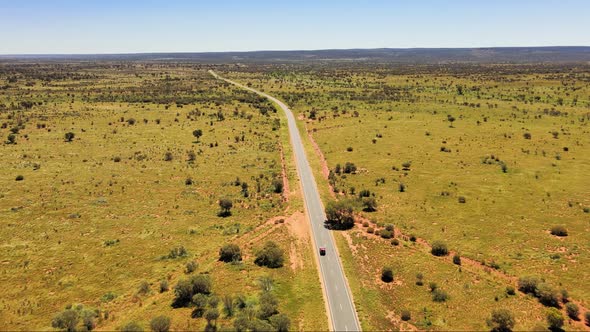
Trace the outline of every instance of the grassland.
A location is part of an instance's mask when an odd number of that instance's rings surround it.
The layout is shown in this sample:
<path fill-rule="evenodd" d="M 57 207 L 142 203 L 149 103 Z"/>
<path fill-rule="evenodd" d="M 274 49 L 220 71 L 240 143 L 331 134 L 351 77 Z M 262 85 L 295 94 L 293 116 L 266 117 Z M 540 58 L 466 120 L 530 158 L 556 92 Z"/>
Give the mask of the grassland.
<path fill-rule="evenodd" d="M 3 64 L 0 68 L 0 137 L 7 142 L 0 146 L 1 156 L 0 197 L 1 281 L 5 289 L 0 296 L 0 330 L 50 329 L 53 317 L 71 303 L 100 310 L 94 328 L 114 330 L 133 320 L 147 330 L 152 318 L 158 315 L 170 316 L 173 330 L 205 329 L 205 318 L 191 318 L 191 308 L 172 309 L 175 283 L 191 274 L 209 274 L 213 283 L 213 293 L 220 298 L 242 294 L 255 309 L 258 301 L 260 276 L 274 279 L 272 291 L 279 301 L 279 312 L 290 317 L 292 329 L 322 330 L 327 328 L 318 275 L 314 263 L 294 166 L 282 117 L 265 101 L 215 80 L 198 64 L 111 63 L 31 64 Z M 256 250 L 268 239 L 277 242 L 285 252 L 285 265 L 277 270 L 260 267 L 253 263 Z M 242 248 L 243 262 L 234 264 L 218 262 L 220 246 L 235 242 Z M 220 217 L 218 201 L 223 198 L 232 199 L 231 216 Z M 233 328 L 233 319 L 222 314 L 215 324 L 218 329 Z M 172 259 L 171 249 L 183 247 L 188 254 Z M 198 263 L 196 271 L 186 274 L 186 265 L 189 261 Z M 166 280 L 171 290 L 160 292 L 161 280 Z M 283 193 L 275 192 L 277 181 L 285 186 Z M 64 137 L 69 131 L 75 135 L 70 142 Z M 202 137 L 192 136 L 196 129 L 202 130 Z M 242 183 L 247 183 L 247 197 Z"/>
<path fill-rule="evenodd" d="M 517 292 L 514 296 L 506 294 L 506 286 L 517 287 L 518 278 L 528 276 L 540 277 L 558 292 L 564 288 L 583 311 L 590 306 L 590 288 L 584 280 L 589 280 L 590 181 L 586 173 L 590 170 L 590 138 L 588 126 L 590 119 L 590 78 L 587 65 L 465 65 L 419 66 L 324 64 L 315 66 L 281 65 L 234 68 L 225 75 L 282 98 L 292 107 L 321 150 L 331 174 L 324 184 L 330 183 L 337 199 L 356 198 L 363 189 L 378 201 L 375 213 L 358 211 L 356 227 L 336 235 L 363 326 L 367 329 L 390 329 L 479 330 L 488 328 L 485 322 L 494 308 L 508 308 L 515 315 L 517 330 L 546 327 L 545 314 L 547 309 L 532 296 Z M 414 284 L 417 272 L 424 275 L 426 285 L 433 280 L 451 296 L 445 303 L 433 302 L 429 291 Z M 441 239 L 450 250 L 463 258 L 462 266 L 454 265 L 450 256 L 442 258 L 430 255 L 430 244 Z M 366 230 L 380 233 L 386 224 L 394 224 L 400 245 L 395 246 Z M 387 265 L 394 267 L 395 283 L 386 284 L 379 280 L 380 270 Z M 566 317 L 566 329 L 585 329 L 583 321 L 568 320 L 562 303 L 561 309 Z M 349 161 L 358 169 L 350 174 L 336 173 L 337 165 L 344 166 Z M 550 235 L 550 229 L 558 224 L 567 228 L 568 237 Z M 406 323 L 399 318 L 404 309 L 412 314 Z M 321 178 L 321 162 L 317 158 L 314 162 Z M 312 143 L 308 142 L 309 153 L 313 155 Z M 324 200 L 335 199 L 325 193 Z"/>

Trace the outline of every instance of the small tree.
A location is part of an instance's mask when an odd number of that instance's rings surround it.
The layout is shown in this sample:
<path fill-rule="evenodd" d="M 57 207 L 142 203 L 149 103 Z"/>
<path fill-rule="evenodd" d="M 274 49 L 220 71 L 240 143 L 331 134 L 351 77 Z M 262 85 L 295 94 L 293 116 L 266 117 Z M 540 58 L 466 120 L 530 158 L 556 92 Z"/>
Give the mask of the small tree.
<path fill-rule="evenodd" d="M 275 243 L 269 240 L 256 254 L 255 263 L 260 266 L 265 266 L 271 268 L 278 268 L 283 266 L 284 257 L 283 256 L 284 254 L 282 249 Z"/>
<path fill-rule="evenodd" d="M 448 249 L 445 243 L 441 241 L 434 241 L 432 245 L 431 253 L 435 256 L 444 256 L 448 255 Z"/>
<path fill-rule="evenodd" d="M 276 329 L 277 332 L 285 332 L 289 331 L 290 325 L 290 319 L 284 314 L 278 314 L 270 317 L 270 321 L 272 326 Z"/>
<path fill-rule="evenodd" d="M 335 228 L 342 229 L 346 229 L 350 228 L 354 226 L 354 220 L 352 203 L 347 200 L 342 200 L 338 201 L 332 201 L 327 204 L 326 211 L 327 221 L 332 224 Z"/>
<path fill-rule="evenodd" d="M 231 215 L 231 208 L 233 207 L 233 203 L 230 199 L 226 198 L 220 199 L 219 204 L 219 205 L 221 209 L 219 213 L 217 214 L 221 217 L 226 217 Z"/>
<path fill-rule="evenodd" d="M 166 316 L 162 315 L 153 318 L 150 323 L 150 327 L 153 332 L 165 332 L 169 331 L 171 322 L 170 318 Z"/>
<path fill-rule="evenodd" d="M 453 128 L 453 123 L 456 119 L 452 115 L 448 115 L 447 119 L 450 123 L 450 128 Z"/>
<path fill-rule="evenodd" d="M 492 331 L 499 332 L 507 332 L 511 331 L 515 324 L 515 320 L 513 314 L 509 310 L 505 309 L 496 309 L 492 311 L 491 317 L 488 321 L 488 326 L 490 326 Z"/>
<path fill-rule="evenodd" d="M 565 305 L 566 309 L 566 311 L 569 317 L 574 320 L 579 320 L 579 306 L 574 303 L 570 302 Z"/>
<path fill-rule="evenodd" d="M 550 308 L 547 312 L 546 318 L 548 325 L 549 329 L 553 331 L 559 331 L 563 325 L 564 323 L 564 318 L 560 310 L 559 310 L 555 308 Z"/>
<path fill-rule="evenodd" d="M 235 262 L 240 261 L 242 260 L 241 251 L 240 247 L 238 245 L 234 244 L 226 244 L 220 249 L 219 254 L 220 255 L 219 260 L 225 262 Z"/>
<path fill-rule="evenodd" d="M 390 267 L 387 266 L 383 268 L 381 274 L 381 280 L 384 282 L 388 283 L 393 281 L 394 279 L 393 271 L 391 267 Z"/>
<path fill-rule="evenodd" d="M 219 317 L 219 312 L 217 308 L 212 308 L 206 311 L 204 316 L 207 321 L 207 324 L 211 326 L 215 326 L 216 325 L 216 321 Z M 212 323 L 213 321 L 213 325 Z"/>
<path fill-rule="evenodd" d="M 193 296 L 191 301 L 192 303 L 195 307 L 192 314 L 193 318 L 198 317 L 202 317 L 205 309 L 208 303 L 208 299 L 206 295 L 204 294 L 197 294 Z"/>
<path fill-rule="evenodd" d="M 74 139 L 75 135 L 73 132 L 68 132 L 64 135 L 66 142 L 70 142 Z"/>
<path fill-rule="evenodd" d="M 203 131 L 201 129 L 197 129 L 192 132 L 193 136 L 197 139 L 197 142 L 203 134 Z"/>

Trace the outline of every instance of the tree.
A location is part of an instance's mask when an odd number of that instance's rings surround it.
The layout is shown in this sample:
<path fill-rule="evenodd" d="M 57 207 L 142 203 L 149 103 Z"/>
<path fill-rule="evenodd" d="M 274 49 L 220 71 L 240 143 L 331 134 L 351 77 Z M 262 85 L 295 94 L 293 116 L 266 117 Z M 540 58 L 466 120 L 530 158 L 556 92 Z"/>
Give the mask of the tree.
<path fill-rule="evenodd" d="M 343 172 L 347 174 L 354 173 L 356 172 L 357 168 L 354 164 L 350 162 L 346 162 L 344 167 Z"/>
<path fill-rule="evenodd" d="M 546 318 L 548 325 L 549 329 L 553 331 L 559 331 L 563 325 L 564 323 L 564 318 L 560 310 L 559 310 L 555 308 L 550 308 L 547 312 Z"/>
<path fill-rule="evenodd" d="M 170 318 L 166 316 L 162 315 L 153 318 L 150 323 L 150 327 L 152 331 L 157 332 L 165 332 L 169 331 L 171 322 Z"/>
<path fill-rule="evenodd" d="M 80 318 L 78 312 L 72 309 L 67 309 L 55 316 L 52 321 L 52 327 L 62 329 L 71 332 L 76 331 L 76 327 L 78 323 Z"/>
<path fill-rule="evenodd" d="M 579 320 L 579 306 L 574 303 L 570 302 L 566 304 L 566 311 L 569 317 L 574 320 Z"/>
<path fill-rule="evenodd" d="M 260 266 L 265 266 L 271 268 L 278 268 L 283 266 L 284 257 L 283 256 L 284 254 L 282 249 L 275 243 L 269 240 L 256 254 L 255 263 Z"/>
<path fill-rule="evenodd" d="M 518 289 L 524 293 L 527 294 L 535 294 L 539 281 L 536 277 L 526 276 L 524 277 L 519 278 L 518 283 Z"/>
<path fill-rule="evenodd" d="M 488 324 L 491 328 L 492 331 L 499 332 L 507 332 L 511 331 L 515 324 L 515 320 L 513 314 L 509 310 L 505 309 L 496 309 L 492 311 L 491 318 L 489 319 Z"/>
<path fill-rule="evenodd" d="M 231 200 L 227 198 L 222 198 L 224 199 L 220 199 L 219 204 L 221 211 L 217 214 L 222 217 L 226 217 L 231 215 L 231 209 L 233 206 L 233 204 Z"/>
<path fill-rule="evenodd" d="M 241 251 L 239 246 L 235 244 L 226 244 L 220 249 L 219 254 L 220 255 L 219 260 L 225 262 L 235 262 L 240 261 L 242 260 Z"/>
<path fill-rule="evenodd" d="M 388 283 L 393 281 L 394 280 L 394 276 L 393 271 L 391 267 L 385 266 L 387 267 L 383 267 L 381 274 L 381 280 L 384 282 Z"/>
<path fill-rule="evenodd" d="M 376 211 L 377 205 L 376 199 L 373 197 L 364 197 L 362 200 L 363 211 L 368 212 L 372 212 Z"/>
<path fill-rule="evenodd" d="M 201 136 L 202 138 L 203 132 L 201 129 L 197 129 L 192 132 L 193 136 L 197 139 L 197 142 Z"/>
<path fill-rule="evenodd" d="M 206 311 L 204 316 L 207 321 L 207 324 L 213 326 L 217 325 L 216 324 L 216 320 L 219 318 L 219 312 L 217 308 L 212 308 Z M 212 320 L 215 324 L 211 324 Z"/>
<path fill-rule="evenodd" d="M 75 135 L 73 132 L 68 132 L 64 135 L 66 142 L 70 142 L 74 139 Z"/>
<path fill-rule="evenodd" d="M 327 221 L 332 224 L 335 228 L 342 229 L 346 229 L 350 228 L 354 226 L 354 220 L 352 203 L 347 200 L 342 200 L 338 201 L 332 201 L 327 204 L 326 211 Z"/>
<path fill-rule="evenodd" d="M 447 119 L 450 123 L 450 127 L 453 128 L 453 123 L 456 119 L 452 115 L 448 115 Z"/>
<path fill-rule="evenodd" d="M 272 325 L 273 325 L 277 332 L 285 332 L 289 331 L 290 323 L 290 319 L 284 314 L 278 314 L 270 317 L 270 321 Z"/>
<path fill-rule="evenodd" d="M 282 193 L 283 191 L 284 185 L 282 179 L 273 179 L 272 184 L 273 188 L 273 192 L 276 193 Z"/>
<path fill-rule="evenodd" d="M 559 304 L 560 296 L 557 290 L 550 285 L 546 283 L 539 283 L 535 291 L 535 295 L 543 305 L 548 306 L 559 308 Z"/>
<path fill-rule="evenodd" d="M 120 330 L 123 332 L 142 332 L 144 331 L 143 327 L 136 322 L 135 321 L 131 321 L 122 326 Z"/>
<path fill-rule="evenodd" d="M 445 243 L 441 241 L 434 241 L 432 245 L 431 253 L 435 256 L 446 256 L 448 253 L 448 249 Z"/>
<path fill-rule="evenodd" d="M 207 305 L 208 301 L 208 297 L 204 294 L 195 294 L 192 298 L 192 299 L 191 303 L 195 305 L 195 308 L 192 314 L 193 318 L 196 317 L 202 317 L 204 311 Z"/>

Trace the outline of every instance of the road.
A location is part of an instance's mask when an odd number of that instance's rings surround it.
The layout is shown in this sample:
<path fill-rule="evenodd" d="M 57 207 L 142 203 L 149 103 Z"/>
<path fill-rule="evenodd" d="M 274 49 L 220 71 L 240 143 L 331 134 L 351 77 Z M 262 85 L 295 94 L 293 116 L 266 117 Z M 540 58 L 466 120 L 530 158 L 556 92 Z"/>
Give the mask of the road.
<path fill-rule="evenodd" d="M 308 219 L 311 223 L 312 237 L 315 247 L 315 254 L 319 261 L 320 273 L 324 287 L 324 295 L 329 310 L 328 314 L 334 331 L 361 331 L 360 326 L 352 298 L 336 248 L 331 232 L 323 226 L 326 217 L 323 206 L 311 168 L 308 162 L 304 148 L 294 115 L 284 103 L 274 97 L 241 84 L 221 77 L 212 71 L 209 71 L 212 76 L 263 96 L 275 103 L 284 111 L 287 118 L 291 144 L 295 155 L 296 165 L 302 188 Z M 326 256 L 319 256 L 318 247 L 325 247 L 327 252 Z"/>

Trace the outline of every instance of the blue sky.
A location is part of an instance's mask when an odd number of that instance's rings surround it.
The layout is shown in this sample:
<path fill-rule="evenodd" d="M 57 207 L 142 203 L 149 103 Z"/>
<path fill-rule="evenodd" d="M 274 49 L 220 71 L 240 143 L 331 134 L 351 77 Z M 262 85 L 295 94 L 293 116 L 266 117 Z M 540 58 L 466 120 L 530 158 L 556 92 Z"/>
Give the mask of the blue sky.
<path fill-rule="evenodd" d="M 259 0 L 243 1 L 133 0 L 0 0 L 0 54 L 111 53 L 276 50 L 345 48 L 472 47 L 576 45 L 590 46 L 590 0 L 405 0 L 374 1 L 330 0 L 267 1 Z"/>

